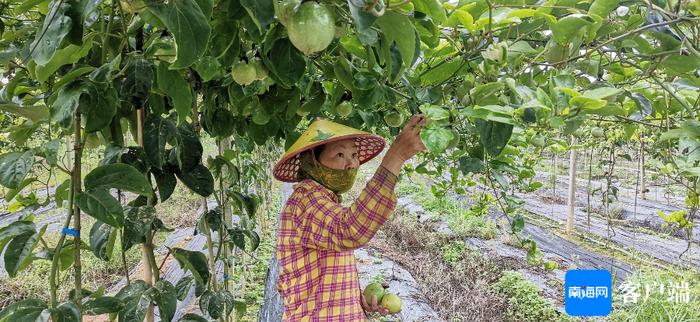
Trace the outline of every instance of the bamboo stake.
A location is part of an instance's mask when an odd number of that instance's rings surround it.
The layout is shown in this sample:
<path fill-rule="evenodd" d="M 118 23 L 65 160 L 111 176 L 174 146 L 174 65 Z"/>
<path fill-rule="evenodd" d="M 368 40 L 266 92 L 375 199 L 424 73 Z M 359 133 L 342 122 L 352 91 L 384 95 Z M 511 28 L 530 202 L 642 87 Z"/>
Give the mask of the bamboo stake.
<path fill-rule="evenodd" d="M 81 229 L 81 216 L 80 209 L 76 203 L 74 203 L 74 214 L 73 218 L 74 222 L 74 229 L 78 231 L 78 235 L 74 237 L 74 271 L 75 303 L 79 311 L 81 307 L 82 289 L 81 280 L 82 276 L 81 255 L 81 239 L 79 233 Z M 82 142 L 81 137 L 81 122 L 80 107 L 77 107 L 75 114 L 75 131 L 74 160 L 73 179 L 75 192 L 72 197 L 76 198 L 81 191 Z M 79 321 L 82 321 L 82 313 L 79 316 Z"/>
<path fill-rule="evenodd" d="M 573 148 L 570 152 L 569 177 L 568 203 L 567 216 L 567 220 L 566 229 L 567 235 L 571 235 L 573 230 L 574 222 L 574 209 L 575 203 L 576 181 L 576 176 L 577 150 Z M 572 145 L 576 144 L 576 139 L 572 139 Z"/>

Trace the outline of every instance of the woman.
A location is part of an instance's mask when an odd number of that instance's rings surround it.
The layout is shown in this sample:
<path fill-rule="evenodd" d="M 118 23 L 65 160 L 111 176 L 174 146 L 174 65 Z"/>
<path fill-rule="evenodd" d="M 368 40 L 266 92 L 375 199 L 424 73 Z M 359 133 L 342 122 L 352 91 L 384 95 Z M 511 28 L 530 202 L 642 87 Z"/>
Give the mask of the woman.
<path fill-rule="evenodd" d="M 403 164 L 418 152 L 426 150 L 419 136 L 421 127 L 426 123 L 426 118 L 419 113 L 411 118 L 386 153 L 379 167 L 358 198 L 348 208 L 340 205 L 340 195 L 352 187 L 358 167 L 384 150 L 385 142 L 381 137 L 326 120 L 317 119 L 287 151 L 273 169 L 274 176 L 281 181 L 298 182 L 282 210 L 277 240 L 277 257 L 279 261 L 280 271 L 277 288 L 284 300 L 284 321 L 367 321 L 365 311 L 387 314 L 389 310 L 378 305 L 376 298 L 364 299 L 359 282 L 353 250 L 361 247 L 367 243 L 390 216 L 396 205 L 395 185 Z"/>

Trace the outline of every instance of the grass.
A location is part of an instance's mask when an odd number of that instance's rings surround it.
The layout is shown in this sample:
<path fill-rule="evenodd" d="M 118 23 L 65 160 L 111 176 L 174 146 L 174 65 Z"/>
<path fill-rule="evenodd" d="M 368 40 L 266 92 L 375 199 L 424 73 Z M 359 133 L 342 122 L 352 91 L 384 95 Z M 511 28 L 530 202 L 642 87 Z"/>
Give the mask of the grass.
<path fill-rule="evenodd" d="M 498 293 L 507 298 L 507 304 L 506 317 L 507 321 L 539 322 L 542 321 L 564 321 L 571 320 L 564 316 L 560 316 L 558 312 L 551 306 L 544 297 L 539 294 L 539 288 L 520 273 L 516 271 L 504 271 L 503 274 L 497 282 L 492 285 L 492 288 Z"/>
<path fill-rule="evenodd" d="M 609 317 L 610 321 L 668 321 L 681 322 L 700 321 L 700 273 L 692 271 L 675 271 L 646 270 L 637 272 L 630 277 L 625 284 L 632 286 L 625 291 L 617 289 L 617 296 L 613 296 L 613 311 Z M 686 293 L 677 291 L 687 282 L 688 302 L 681 298 L 677 301 L 676 294 Z M 639 295 L 635 304 L 632 295 L 635 293 Z"/>
<path fill-rule="evenodd" d="M 498 228 L 496 222 L 486 218 L 483 214 L 487 211 L 484 209 L 476 209 L 481 206 L 477 203 L 470 207 L 463 203 L 453 200 L 448 197 L 437 198 L 431 193 L 425 193 L 429 190 L 423 187 L 418 183 L 413 183 L 406 179 L 399 181 L 397 188 L 397 195 L 408 196 L 415 202 L 420 205 L 429 213 L 438 217 L 445 219 L 450 229 L 459 236 L 468 237 L 476 237 L 484 239 L 491 239 L 497 236 L 498 232 Z"/>

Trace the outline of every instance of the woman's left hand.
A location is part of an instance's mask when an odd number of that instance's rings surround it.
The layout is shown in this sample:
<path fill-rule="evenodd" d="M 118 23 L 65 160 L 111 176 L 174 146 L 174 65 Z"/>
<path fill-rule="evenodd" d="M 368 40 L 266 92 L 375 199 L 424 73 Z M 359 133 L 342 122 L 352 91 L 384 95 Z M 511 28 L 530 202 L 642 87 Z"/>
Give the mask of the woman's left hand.
<path fill-rule="evenodd" d="M 384 307 L 377 303 L 377 299 L 376 296 L 372 296 L 372 298 L 368 302 L 365 296 L 361 292 L 361 305 L 365 311 L 366 312 L 377 312 L 381 315 L 384 316 L 389 314 L 389 312 L 388 308 Z"/>

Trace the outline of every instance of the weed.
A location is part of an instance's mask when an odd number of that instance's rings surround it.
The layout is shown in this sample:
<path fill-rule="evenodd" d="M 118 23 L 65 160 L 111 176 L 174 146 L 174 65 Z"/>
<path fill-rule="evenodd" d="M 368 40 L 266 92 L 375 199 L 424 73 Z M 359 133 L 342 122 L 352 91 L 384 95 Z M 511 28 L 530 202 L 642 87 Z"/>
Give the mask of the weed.
<path fill-rule="evenodd" d="M 700 321 L 700 275 L 696 272 L 688 271 L 679 273 L 659 270 L 648 270 L 644 271 L 638 271 L 629 278 L 623 285 L 628 285 L 624 288 L 617 287 L 619 294 L 613 297 L 613 310 L 610 316 L 610 321 Z M 688 303 L 680 296 L 688 292 Z"/>
<path fill-rule="evenodd" d="M 520 273 L 515 271 L 505 271 L 497 283 L 493 284 L 492 287 L 495 291 L 503 295 L 507 298 L 508 306 L 506 316 L 509 321 L 531 321 L 535 322 L 546 321 L 558 321 L 560 318 L 558 312 L 540 294 L 539 288 Z"/>

